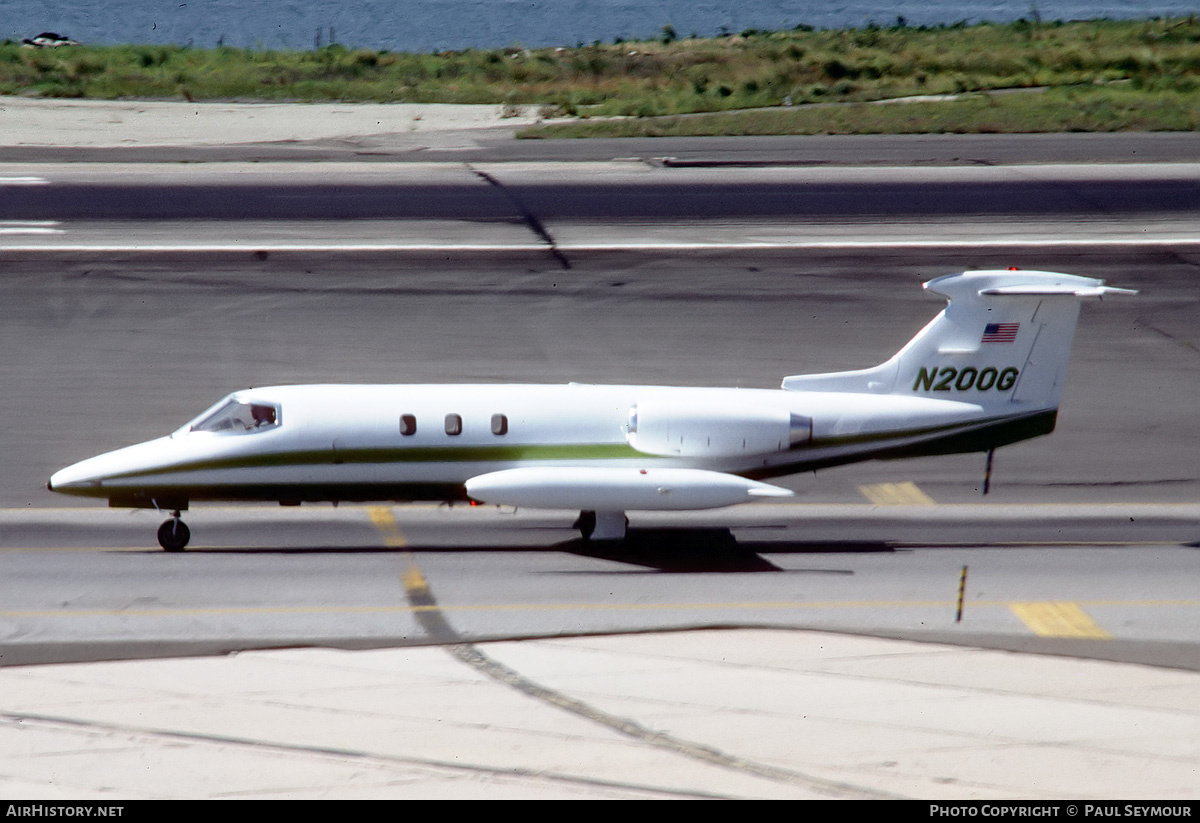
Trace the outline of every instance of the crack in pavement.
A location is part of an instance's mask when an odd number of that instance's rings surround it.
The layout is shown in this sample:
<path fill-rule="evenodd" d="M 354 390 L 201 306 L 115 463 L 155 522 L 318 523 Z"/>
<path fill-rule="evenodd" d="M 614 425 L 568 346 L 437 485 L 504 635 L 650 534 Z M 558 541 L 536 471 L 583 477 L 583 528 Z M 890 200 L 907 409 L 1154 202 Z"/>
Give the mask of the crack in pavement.
<path fill-rule="evenodd" d="M 519 198 L 498 180 L 487 172 L 476 168 L 468 162 L 465 167 L 473 173 L 498 190 L 511 202 L 530 229 L 547 244 L 552 255 L 566 271 L 573 267 L 568 259 L 558 246 L 557 242 L 537 216 L 531 212 Z"/>
<path fill-rule="evenodd" d="M 234 746 L 280 754 L 299 754 L 346 759 L 388 766 L 409 766 L 499 777 L 535 778 L 550 783 L 636 791 L 666 797 L 710 799 L 722 799 L 719 795 L 703 792 L 670 790 L 645 784 L 596 779 L 542 770 L 505 768 L 428 758 L 399 756 L 343 747 L 297 744 L 210 733 L 176 731 L 32 713 L 2 713 L 0 720 L 18 728 L 32 724 L 104 734 L 118 734 L 186 743 Z M 253 789 L 223 796 L 254 796 Z"/>

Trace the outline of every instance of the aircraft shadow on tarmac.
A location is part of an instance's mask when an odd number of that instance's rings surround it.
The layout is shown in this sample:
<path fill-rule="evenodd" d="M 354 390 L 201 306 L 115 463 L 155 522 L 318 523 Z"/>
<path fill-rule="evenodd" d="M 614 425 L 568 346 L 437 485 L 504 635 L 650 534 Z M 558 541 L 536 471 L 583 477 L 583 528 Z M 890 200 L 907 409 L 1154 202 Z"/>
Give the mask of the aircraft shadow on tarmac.
<path fill-rule="evenodd" d="M 737 540 L 728 528 L 652 528 L 648 529 L 630 529 L 625 540 L 612 542 L 588 541 L 578 538 L 547 544 L 472 544 L 444 545 L 411 543 L 402 547 L 362 546 L 253 547 L 189 548 L 185 554 L 287 554 L 292 555 L 337 553 L 341 554 L 440 553 L 481 552 L 540 553 L 559 552 L 661 572 L 678 573 L 732 573 L 798 571 L 783 569 L 766 558 L 763 554 L 840 554 L 889 553 L 897 551 L 897 544 L 878 540 Z M 628 572 L 592 570 L 572 573 L 595 574 Z M 814 569 L 823 573 L 847 574 L 852 572 L 842 570 Z"/>
<path fill-rule="evenodd" d="M 751 572 L 779 572 L 786 571 L 761 555 L 766 554 L 891 552 L 895 549 L 888 543 L 880 541 L 777 541 L 737 540 L 729 529 L 721 528 L 697 529 L 630 529 L 625 540 L 609 544 L 577 539 L 556 544 L 551 548 L 576 555 L 676 573 Z"/>

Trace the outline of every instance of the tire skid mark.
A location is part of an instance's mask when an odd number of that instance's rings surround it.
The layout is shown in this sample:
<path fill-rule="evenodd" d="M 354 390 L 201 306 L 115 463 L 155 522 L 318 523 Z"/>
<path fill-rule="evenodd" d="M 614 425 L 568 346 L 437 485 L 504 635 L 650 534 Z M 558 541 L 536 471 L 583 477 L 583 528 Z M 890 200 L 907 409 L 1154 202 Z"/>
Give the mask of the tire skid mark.
<path fill-rule="evenodd" d="M 408 567 L 403 576 L 406 593 L 418 621 L 433 641 L 444 645 L 452 656 L 490 678 L 536 699 L 631 738 L 683 756 L 758 777 L 807 789 L 834 798 L 871 799 L 899 799 L 897 795 L 843 782 L 828 780 L 730 755 L 711 747 L 684 740 L 663 732 L 648 728 L 637 722 L 608 713 L 535 682 L 490 657 L 466 640 L 452 627 L 439 607 L 426 578 L 420 572 L 412 555 L 407 554 Z"/>

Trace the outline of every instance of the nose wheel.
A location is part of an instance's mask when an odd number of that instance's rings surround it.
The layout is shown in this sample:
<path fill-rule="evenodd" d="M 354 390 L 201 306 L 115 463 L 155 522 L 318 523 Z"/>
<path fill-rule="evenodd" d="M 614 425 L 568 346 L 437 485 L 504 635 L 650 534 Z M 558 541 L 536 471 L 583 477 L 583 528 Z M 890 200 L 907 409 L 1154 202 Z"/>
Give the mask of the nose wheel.
<path fill-rule="evenodd" d="M 190 539 L 190 530 L 180 518 L 180 511 L 174 511 L 170 519 L 161 524 L 157 533 L 158 541 L 163 549 L 170 552 L 183 551 Z"/>

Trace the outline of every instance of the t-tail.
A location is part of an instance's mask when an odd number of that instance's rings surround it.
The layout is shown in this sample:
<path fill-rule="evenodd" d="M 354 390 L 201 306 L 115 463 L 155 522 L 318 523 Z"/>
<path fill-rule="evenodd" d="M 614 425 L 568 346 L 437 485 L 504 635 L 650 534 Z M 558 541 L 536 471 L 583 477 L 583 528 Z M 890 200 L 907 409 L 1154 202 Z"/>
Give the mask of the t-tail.
<path fill-rule="evenodd" d="M 1033 430 L 1012 431 L 1015 436 L 998 438 L 997 445 L 1052 430 L 1063 387 L 1081 299 L 1137 292 L 1105 286 L 1103 280 L 1050 272 L 1003 270 L 966 272 L 937 278 L 925 283 L 926 290 L 949 299 L 947 307 L 889 360 L 873 368 L 834 374 L 785 377 L 782 388 L 795 391 L 846 392 L 951 400 L 979 406 L 983 417 L 995 422 L 1017 418 L 1037 422 Z"/>

